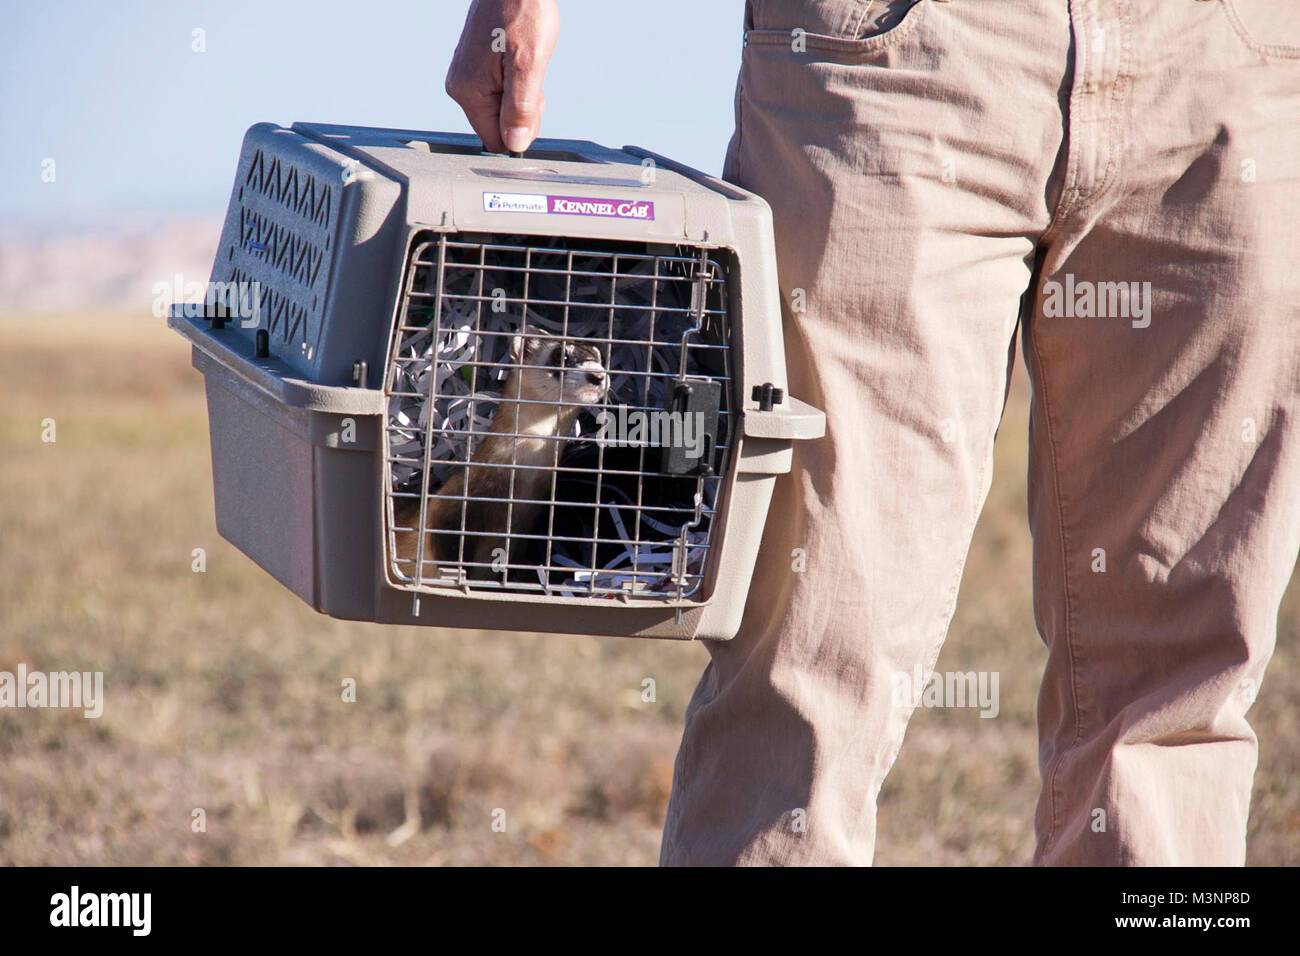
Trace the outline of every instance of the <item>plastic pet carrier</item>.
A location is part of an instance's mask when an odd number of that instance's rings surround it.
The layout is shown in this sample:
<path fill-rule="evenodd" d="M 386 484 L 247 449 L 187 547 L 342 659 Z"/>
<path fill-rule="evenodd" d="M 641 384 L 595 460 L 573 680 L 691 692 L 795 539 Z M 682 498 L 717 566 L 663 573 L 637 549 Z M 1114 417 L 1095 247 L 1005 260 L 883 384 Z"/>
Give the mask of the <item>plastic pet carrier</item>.
<path fill-rule="evenodd" d="M 217 524 L 220 533 L 317 610 L 335 617 L 387 623 L 676 638 L 730 639 L 738 626 L 776 474 L 790 470 L 793 442 L 822 435 L 824 415 L 787 394 L 769 208 L 752 194 L 638 148 L 610 149 L 585 141 L 540 140 L 523 156 L 488 155 L 472 136 L 313 124 L 259 125 L 247 132 L 205 305 L 174 308 L 168 324 L 193 343 L 193 363 L 206 377 Z"/>

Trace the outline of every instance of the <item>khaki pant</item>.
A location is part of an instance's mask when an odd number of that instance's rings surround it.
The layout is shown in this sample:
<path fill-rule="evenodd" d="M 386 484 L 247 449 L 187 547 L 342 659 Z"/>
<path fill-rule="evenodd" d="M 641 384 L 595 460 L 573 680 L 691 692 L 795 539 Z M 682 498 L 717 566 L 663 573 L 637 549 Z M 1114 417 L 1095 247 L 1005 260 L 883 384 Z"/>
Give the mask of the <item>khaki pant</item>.
<path fill-rule="evenodd" d="M 1253 0 L 926 0 L 915 4 L 833 0 L 751 0 L 727 177 L 767 198 L 775 214 L 791 392 L 827 410 L 827 437 L 797 445 L 794 472 L 779 480 L 741 635 L 710 647 L 712 658 L 689 706 L 661 852 L 664 864 L 867 864 L 873 857 L 876 795 L 899 749 L 912 706 L 895 704 L 895 674 L 931 673 L 952 614 L 968 543 L 990 483 L 991 455 L 1019 330 L 1032 382 L 1029 477 L 1036 622 L 1049 651 L 1039 702 L 1041 775 L 1035 862 L 1053 864 L 1242 864 L 1257 740 L 1245 716 L 1273 648 L 1278 609 L 1300 542 L 1300 4 Z"/>

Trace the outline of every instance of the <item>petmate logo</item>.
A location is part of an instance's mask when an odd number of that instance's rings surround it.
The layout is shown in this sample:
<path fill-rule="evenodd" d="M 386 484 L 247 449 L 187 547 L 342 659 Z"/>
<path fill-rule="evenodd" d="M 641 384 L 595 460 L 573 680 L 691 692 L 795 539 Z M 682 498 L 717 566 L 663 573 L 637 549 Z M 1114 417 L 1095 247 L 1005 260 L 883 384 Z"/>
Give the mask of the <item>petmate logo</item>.
<path fill-rule="evenodd" d="M 559 214 L 633 219 L 646 221 L 654 219 L 654 202 L 577 197 L 549 196 L 549 212 Z"/>
<path fill-rule="evenodd" d="M 485 211 L 544 213 L 548 212 L 547 196 L 538 194 L 520 194 L 485 192 L 483 196 L 483 207 Z"/>

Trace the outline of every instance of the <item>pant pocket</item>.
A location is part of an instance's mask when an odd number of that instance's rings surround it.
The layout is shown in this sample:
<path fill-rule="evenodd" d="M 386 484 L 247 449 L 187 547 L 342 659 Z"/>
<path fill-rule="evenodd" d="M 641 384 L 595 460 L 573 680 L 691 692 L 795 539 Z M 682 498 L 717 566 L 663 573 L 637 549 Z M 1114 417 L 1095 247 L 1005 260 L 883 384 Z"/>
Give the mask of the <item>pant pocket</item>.
<path fill-rule="evenodd" d="M 1243 42 L 1252 50 L 1263 55 L 1291 59 L 1300 58 L 1300 4 L 1262 0 L 1221 0 L 1221 5 L 1233 28 Z"/>
<path fill-rule="evenodd" d="M 838 11 L 829 13 L 824 10 L 799 22 L 797 17 L 785 17 L 786 26 L 763 26 L 763 23 L 780 22 L 757 16 L 757 4 L 752 27 L 745 31 L 745 43 L 789 48 L 794 53 L 813 51 L 850 56 L 869 56 L 891 46 L 910 35 L 923 17 L 929 4 L 924 0 L 872 0 L 857 5 L 858 10 L 852 17 Z M 786 3 L 787 7 L 799 5 Z"/>
<path fill-rule="evenodd" d="M 851 55 L 871 55 L 903 39 L 915 28 L 928 4 L 927 0 L 821 0 L 811 3 L 801 3 L 796 0 L 752 0 L 746 43 L 785 46 L 796 53 L 812 50 Z"/>

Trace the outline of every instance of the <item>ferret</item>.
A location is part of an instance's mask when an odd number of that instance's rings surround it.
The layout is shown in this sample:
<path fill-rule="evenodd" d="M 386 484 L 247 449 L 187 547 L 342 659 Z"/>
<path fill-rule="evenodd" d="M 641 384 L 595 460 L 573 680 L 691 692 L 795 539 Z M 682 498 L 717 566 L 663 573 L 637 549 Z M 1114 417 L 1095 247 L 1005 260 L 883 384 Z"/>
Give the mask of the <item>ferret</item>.
<path fill-rule="evenodd" d="M 467 464 L 451 475 L 437 492 L 428 496 L 424 561 L 445 565 L 461 562 L 461 539 L 468 578 L 479 580 L 501 580 L 489 565 L 503 553 L 508 564 L 532 542 L 505 537 L 506 533 L 533 535 L 551 495 L 552 475 L 581 410 L 604 402 L 610 381 L 599 351 L 589 344 L 568 342 L 531 325 L 511 341 L 510 372 L 492 425 Z M 414 529 L 420 524 L 419 500 L 395 504 L 396 524 Z M 397 557 L 415 561 L 418 545 L 417 530 L 396 532 Z M 412 567 L 412 574 L 418 581 L 421 569 Z"/>

